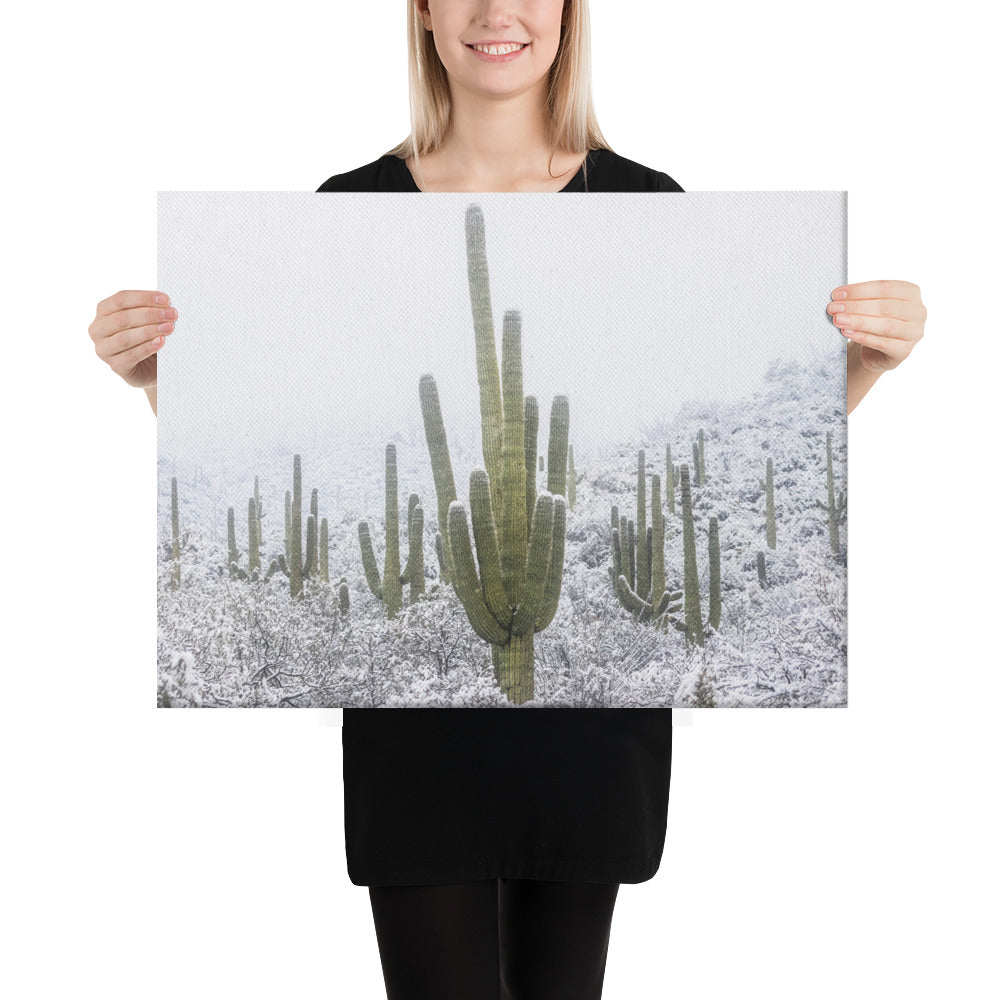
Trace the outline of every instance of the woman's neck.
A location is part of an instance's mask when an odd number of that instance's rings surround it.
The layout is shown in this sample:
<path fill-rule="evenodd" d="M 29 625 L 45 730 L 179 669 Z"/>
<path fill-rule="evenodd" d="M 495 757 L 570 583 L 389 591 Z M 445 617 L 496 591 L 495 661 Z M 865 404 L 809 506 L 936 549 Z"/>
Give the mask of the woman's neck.
<path fill-rule="evenodd" d="M 525 94 L 496 101 L 471 101 L 455 100 L 448 134 L 439 149 L 420 157 L 420 170 L 412 156 L 406 161 L 422 191 L 507 191 L 560 190 L 580 167 L 587 151 L 573 152 L 563 149 L 552 151 L 541 109 L 536 107 L 537 96 Z"/>

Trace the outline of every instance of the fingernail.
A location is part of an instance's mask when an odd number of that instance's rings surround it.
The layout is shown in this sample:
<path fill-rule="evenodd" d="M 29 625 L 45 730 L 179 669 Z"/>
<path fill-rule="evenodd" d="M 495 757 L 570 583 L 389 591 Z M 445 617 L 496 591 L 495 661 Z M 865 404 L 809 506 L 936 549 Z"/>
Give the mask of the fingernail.
<path fill-rule="evenodd" d="M 833 303 L 829 306 L 829 310 L 832 314 L 836 314 L 841 312 L 846 309 L 846 305 L 841 302 Z"/>
<path fill-rule="evenodd" d="M 847 297 L 847 293 L 846 289 L 840 288 L 835 290 L 832 294 L 832 299 L 844 299 Z"/>
<path fill-rule="evenodd" d="M 154 303 L 161 305 L 165 305 L 169 300 L 167 296 L 162 294 L 158 294 L 154 295 Z"/>

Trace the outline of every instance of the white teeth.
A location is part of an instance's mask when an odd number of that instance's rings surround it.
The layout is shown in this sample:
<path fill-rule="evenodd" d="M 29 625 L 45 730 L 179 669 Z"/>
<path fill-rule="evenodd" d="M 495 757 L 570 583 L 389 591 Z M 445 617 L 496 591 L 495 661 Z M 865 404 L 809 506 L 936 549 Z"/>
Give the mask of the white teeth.
<path fill-rule="evenodd" d="M 510 52 L 518 50 L 526 46 L 522 44 L 508 44 L 504 45 L 482 46 L 476 45 L 472 46 L 475 50 L 494 55 L 506 54 Z"/>

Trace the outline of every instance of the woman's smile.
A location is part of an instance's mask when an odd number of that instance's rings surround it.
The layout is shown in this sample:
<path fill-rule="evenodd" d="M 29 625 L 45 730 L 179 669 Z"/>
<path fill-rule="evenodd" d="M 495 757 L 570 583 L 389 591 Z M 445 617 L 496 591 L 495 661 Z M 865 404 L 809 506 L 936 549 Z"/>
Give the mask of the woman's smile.
<path fill-rule="evenodd" d="M 489 43 L 476 45 L 470 44 L 466 46 L 480 58 L 492 62 L 505 62 L 516 58 L 530 43 L 509 42 L 511 43 Z"/>

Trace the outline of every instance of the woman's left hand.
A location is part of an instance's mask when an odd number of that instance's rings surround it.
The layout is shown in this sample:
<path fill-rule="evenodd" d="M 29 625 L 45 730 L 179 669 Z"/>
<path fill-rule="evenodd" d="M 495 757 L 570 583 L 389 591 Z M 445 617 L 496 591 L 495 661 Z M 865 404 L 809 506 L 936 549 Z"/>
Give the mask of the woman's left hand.
<path fill-rule="evenodd" d="M 922 338 L 927 311 L 921 300 L 919 287 L 905 280 L 880 280 L 845 285 L 833 290 L 827 310 L 844 335 L 861 345 L 861 364 L 867 371 L 876 372 L 894 369 L 908 356 L 916 342 Z"/>

